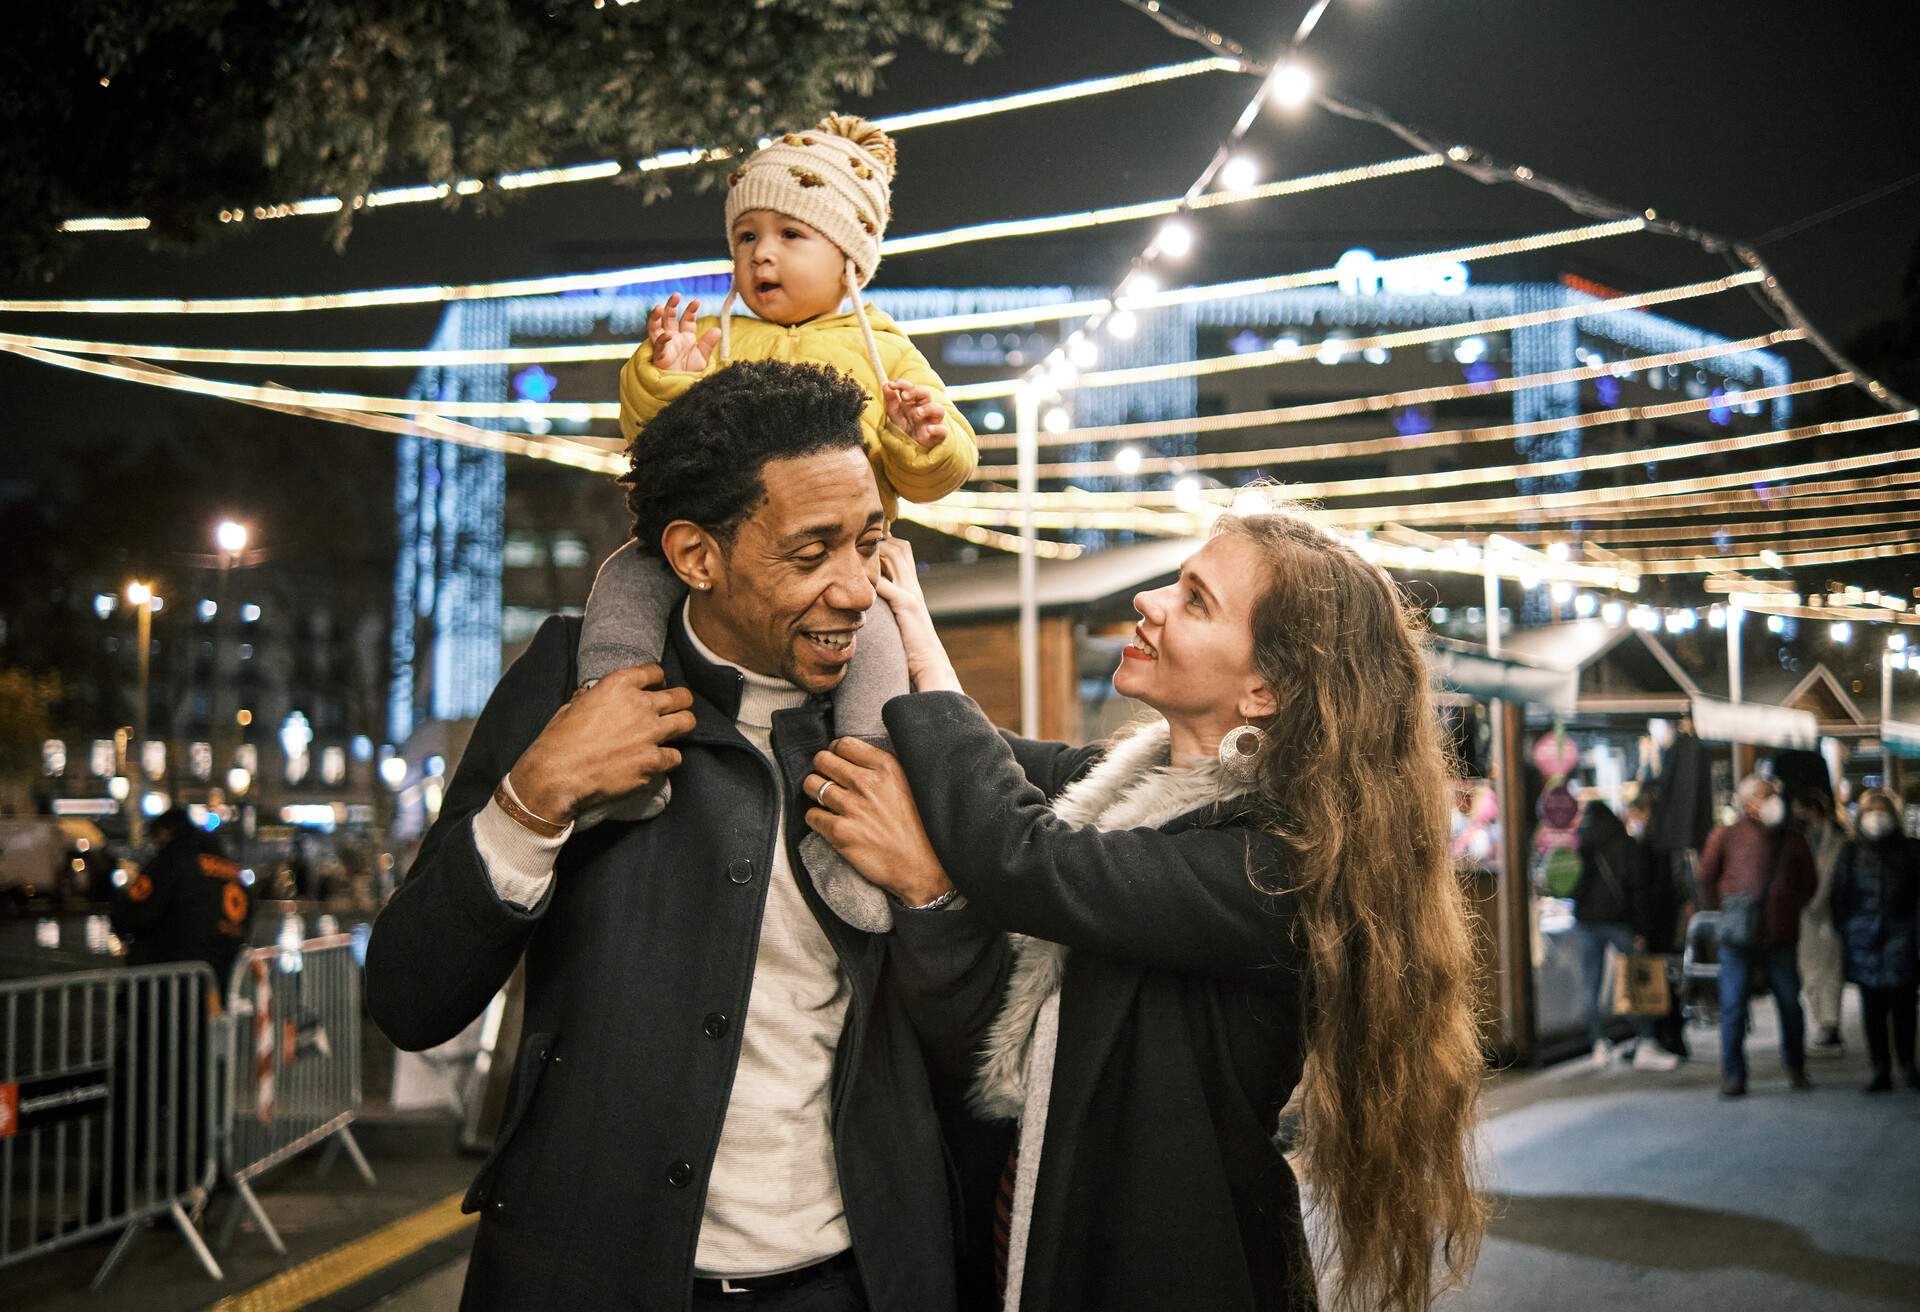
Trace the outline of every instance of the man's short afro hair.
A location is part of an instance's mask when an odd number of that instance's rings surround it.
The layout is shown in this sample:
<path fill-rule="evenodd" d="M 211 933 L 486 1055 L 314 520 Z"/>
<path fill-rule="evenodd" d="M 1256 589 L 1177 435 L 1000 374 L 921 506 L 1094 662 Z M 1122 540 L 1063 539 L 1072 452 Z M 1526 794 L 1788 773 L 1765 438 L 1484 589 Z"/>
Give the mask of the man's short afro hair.
<path fill-rule="evenodd" d="M 630 470 L 618 479 L 626 485 L 634 536 L 643 552 L 660 558 L 662 532 L 674 520 L 690 520 L 728 548 L 740 526 L 767 496 L 761 472 L 766 462 L 864 446 L 860 418 L 868 399 L 864 389 L 844 374 L 822 365 L 743 360 L 702 379 L 661 410 L 629 444 Z"/>

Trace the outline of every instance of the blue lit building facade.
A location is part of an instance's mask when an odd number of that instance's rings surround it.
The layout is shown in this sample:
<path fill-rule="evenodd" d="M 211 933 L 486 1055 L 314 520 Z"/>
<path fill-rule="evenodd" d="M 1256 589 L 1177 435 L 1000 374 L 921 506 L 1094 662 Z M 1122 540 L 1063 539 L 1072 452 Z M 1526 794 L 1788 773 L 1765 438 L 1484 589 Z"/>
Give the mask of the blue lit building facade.
<path fill-rule="evenodd" d="M 395 506 L 400 538 L 395 572 L 389 734 L 399 744 L 429 721 L 461 721 L 476 716 L 502 671 L 503 553 L 508 501 L 506 456 L 408 436 L 400 439 Z M 1073 428 L 1202 416 L 1567 370 L 1644 355 L 1703 350 L 1729 341 L 1661 314 L 1630 311 L 1579 315 L 1461 338 L 1382 349 L 1327 350 L 1287 365 L 1070 393 L 1061 403 Z M 1118 368 L 1386 334 L 1600 304 L 1601 297 L 1577 280 L 1472 285 L 1461 266 L 1432 268 L 1414 287 L 1345 261 L 1341 284 L 1139 312 L 1130 340 L 1102 339 L 1099 369 Z M 1135 444 L 1143 455 L 1171 458 L 1486 424 L 1548 422 L 1598 410 L 1693 398 L 1709 401 L 1695 416 L 1634 428 L 1645 441 L 1783 427 L 1791 421 L 1789 401 L 1746 402 L 1742 393 L 1789 382 L 1788 364 L 1775 353 L 1751 350 L 1709 355 L 1688 364 L 1406 406 L 1302 424 L 1163 437 Z M 639 340 L 648 310 L 675 292 L 718 305 L 724 278 L 631 286 L 602 293 L 451 305 L 431 341 L 437 350 Z M 605 401 L 616 395 L 617 361 L 520 370 L 494 364 L 421 370 L 410 395 L 443 399 Z M 953 333 L 921 341 L 931 360 L 951 384 L 1010 377 L 1054 348 L 1058 324 Z M 1097 298 L 1098 288 L 1031 287 L 875 290 L 871 302 L 903 321 Z M 1385 458 L 1323 466 L 1280 463 L 1221 471 L 1221 482 L 1244 482 L 1266 471 L 1278 479 L 1367 477 L 1388 470 Z M 1578 430 L 1517 438 L 1509 448 L 1518 462 L 1580 456 L 1584 435 Z M 984 401 L 965 406 L 982 437 L 1004 435 L 1011 422 L 1011 403 Z M 1440 446 L 1392 456 L 1396 474 L 1448 467 L 1457 453 Z M 1103 461 L 1116 450 L 1109 444 L 1045 447 L 1042 461 Z M 1168 486 L 1168 477 L 1075 477 L 1075 486 L 1113 490 Z M 1524 493 L 1578 487 L 1579 473 L 1521 480 Z M 1110 545 L 1113 534 L 1084 533 L 1088 546 Z M 573 430 L 611 436 L 610 422 Z M 1011 460 L 1010 450 L 993 450 L 986 461 Z"/>

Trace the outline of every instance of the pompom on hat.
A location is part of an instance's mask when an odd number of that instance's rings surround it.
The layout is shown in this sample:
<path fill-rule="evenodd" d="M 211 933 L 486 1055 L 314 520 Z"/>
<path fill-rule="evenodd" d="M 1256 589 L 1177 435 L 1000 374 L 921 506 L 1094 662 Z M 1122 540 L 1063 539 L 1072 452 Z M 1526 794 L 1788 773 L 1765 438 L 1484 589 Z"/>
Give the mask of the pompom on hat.
<path fill-rule="evenodd" d="M 806 223 L 834 244 L 846 257 L 846 286 L 881 388 L 888 383 L 859 293 L 873 278 L 881 258 L 881 243 L 891 216 L 890 192 L 897 160 L 894 143 L 879 127 L 856 115 L 829 114 L 811 129 L 783 134 L 749 157 L 727 180 L 729 189 L 725 212 L 729 248 L 736 219 L 749 211 L 766 209 Z M 721 309 L 721 358 L 730 358 L 730 313 L 738 292 L 731 289 Z"/>

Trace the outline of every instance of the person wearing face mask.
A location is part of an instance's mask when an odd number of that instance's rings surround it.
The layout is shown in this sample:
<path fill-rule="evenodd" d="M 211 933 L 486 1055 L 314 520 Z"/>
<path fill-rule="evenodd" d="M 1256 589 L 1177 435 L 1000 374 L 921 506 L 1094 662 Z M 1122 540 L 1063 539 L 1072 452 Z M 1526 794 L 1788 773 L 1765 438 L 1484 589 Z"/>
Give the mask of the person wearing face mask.
<path fill-rule="evenodd" d="M 1843 988 L 1842 945 L 1830 914 L 1830 898 L 1836 862 L 1848 836 L 1839 823 L 1832 796 L 1816 789 L 1793 802 L 1792 812 L 1814 855 L 1818 884 L 1814 897 L 1803 914 L 1797 955 L 1810 1022 L 1817 1032 L 1808 1047 L 1813 1055 L 1836 1057 L 1843 1052 L 1840 1023 Z"/>
<path fill-rule="evenodd" d="M 1763 980 L 1774 997 L 1779 1017 L 1782 1062 L 1794 1090 L 1811 1089 L 1805 1069 L 1804 1027 L 1797 948 L 1802 913 L 1816 892 L 1818 881 L 1813 855 L 1803 835 L 1786 824 L 1788 806 L 1774 780 L 1755 774 L 1741 780 L 1736 795 L 1743 813 L 1734 824 L 1716 829 L 1709 837 L 1696 873 L 1701 908 L 1720 911 L 1719 976 L 1723 1097 L 1740 1097 L 1747 1093 L 1747 1068 L 1744 1050 L 1750 980 Z"/>
<path fill-rule="evenodd" d="M 1908 1086 L 1920 1091 L 1920 1069 L 1915 1068 L 1916 982 L 1920 980 L 1920 961 L 1916 957 L 1916 905 L 1920 898 L 1920 846 L 1900 831 L 1898 801 L 1888 792 L 1876 789 L 1865 794 L 1860 805 L 1858 838 L 1844 844 L 1835 863 L 1830 916 L 1845 946 L 1845 978 L 1859 986 L 1873 1072 L 1867 1093 L 1892 1090 L 1892 1058 L 1897 1057 Z"/>

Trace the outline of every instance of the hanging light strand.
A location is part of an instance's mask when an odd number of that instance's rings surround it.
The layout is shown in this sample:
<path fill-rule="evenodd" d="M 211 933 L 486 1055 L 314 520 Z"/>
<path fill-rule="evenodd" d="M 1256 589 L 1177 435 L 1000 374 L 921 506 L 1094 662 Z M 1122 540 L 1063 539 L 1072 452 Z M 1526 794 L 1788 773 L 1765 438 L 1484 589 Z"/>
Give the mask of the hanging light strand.
<path fill-rule="evenodd" d="M 871 121 L 887 132 L 896 133 L 1114 93 L 1214 72 L 1241 72 L 1243 62 L 1218 55 L 979 100 L 876 118 Z M 505 191 L 606 179 L 626 171 L 620 161 L 608 160 L 560 167 L 535 169 L 499 175 L 492 185 Z M 383 189 L 358 198 L 354 208 L 376 208 L 441 199 L 452 193 L 467 195 L 484 191 L 486 184 L 476 178 L 453 183 L 421 184 Z M 224 224 L 339 212 L 345 205 L 339 196 L 221 210 L 219 217 Z M 635 172 L 652 172 L 732 157 L 732 151 L 715 148 L 664 151 L 636 162 Z M 70 218 L 59 224 L 61 231 L 71 233 L 144 230 L 152 226 L 146 217 Z"/>
<path fill-rule="evenodd" d="M 453 365 L 559 363 L 626 360 L 641 343 L 634 341 L 577 345 L 483 349 L 319 350 L 149 345 L 0 333 L 0 342 L 77 355 L 101 355 L 177 363 L 220 364 L 268 367 L 441 367 Z M 1566 246 L 1637 232 L 1642 225 L 1638 220 L 1570 229 L 1401 257 L 1382 266 L 1437 260 L 1471 260 Z M 899 321 L 901 329 L 916 337 L 993 327 L 1020 326 L 1087 315 L 1106 307 L 1106 301 L 1086 301 Z M 1337 281 L 1338 270 L 1328 268 L 1276 276 L 1173 289 L 1132 300 L 1139 308 L 1212 302 Z M 1081 439 L 1070 434 L 1041 436 L 1043 444 Z M 1741 343 L 1730 343 L 1705 355 L 1734 353 L 1744 348 Z M 1705 357 L 1697 353 L 1669 353 L 1661 362 Z M 1774 341 L 1796 340 L 1798 335 L 1784 330 L 1771 336 Z M 1011 437 L 982 445 L 1012 445 Z M 1565 377 L 1594 375 L 1565 370 Z"/>
<path fill-rule="evenodd" d="M 1709 396 L 1653 405 L 1625 407 L 1539 421 L 1285 447 L 1141 459 L 1122 472 L 1113 460 L 1057 463 L 1037 466 L 1036 477 L 1047 479 L 1114 476 L 1121 473 L 1146 475 L 1293 464 L 1444 448 L 1599 428 L 1615 424 L 1696 414 L 1726 406 L 1727 401 Z M 1743 392 L 1741 399 L 1760 402 L 1845 386 L 1853 381 L 1851 374 L 1836 375 Z M 1016 466 L 1004 463 L 979 466 L 968 481 L 990 481 L 1006 477 Z"/>
<path fill-rule="evenodd" d="M 733 268 L 730 260 L 722 258 L 676 262 L 592 273 L 454 285 L 397 287 L 322 294 L 224 298 L 160 298 L 0 299 L 0 312 L 173 315 L 282 313 L 418 305 L 611 289 L 627 285 L 725 274 Z M 1036 218 L 969 225 L 935 232 L 889 239 L 882 243 L 882 254 L 903 254 L 1006 238 L 1066 232 L 1168 214 L 1179 208 L 1179 200 L 1161 200 Z M 1440 167 L 1445 161 L 1437 157 L 1415 156 L 1300 177 L 1235 194 L 1221 203 L 1248 203 L 1281 194 L 1294 195 Z"/>

